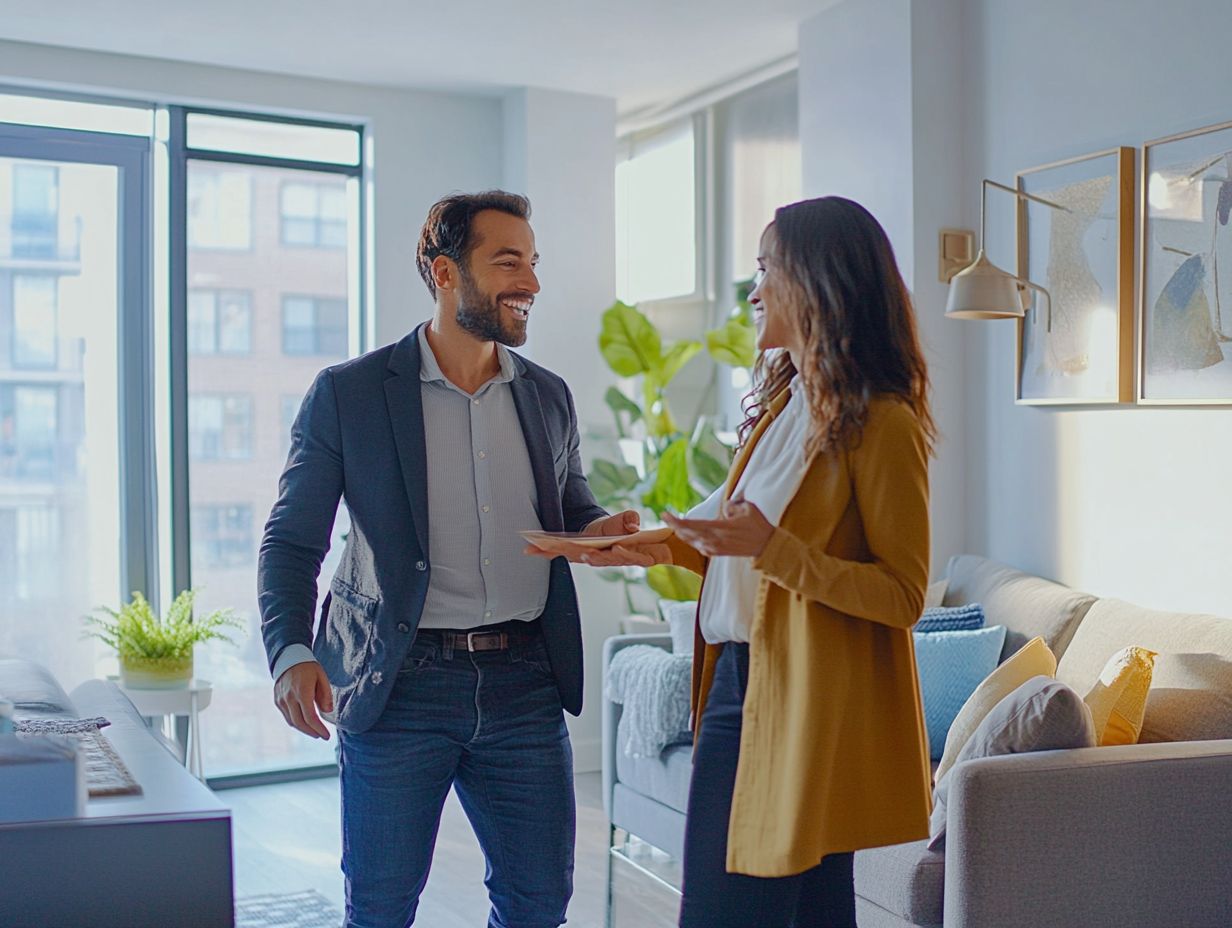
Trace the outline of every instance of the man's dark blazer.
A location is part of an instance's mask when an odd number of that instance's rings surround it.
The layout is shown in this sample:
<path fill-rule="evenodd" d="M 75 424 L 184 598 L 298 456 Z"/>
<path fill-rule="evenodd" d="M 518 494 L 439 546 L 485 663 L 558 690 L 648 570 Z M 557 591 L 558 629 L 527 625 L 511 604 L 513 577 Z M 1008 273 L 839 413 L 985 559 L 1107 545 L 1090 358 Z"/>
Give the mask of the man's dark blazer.
<path fill-rule="evenodd" d="M 264 643 L 271 666 L 282 649 L 294 642 L 310 646 L 334 689 L 334 721 L 344 731 L 361 732 L 372 726 L 382 712 L 418 626 L 431 577 L 426 476 L 426 442 L 421 397 L 419 329 L 395 343 L 320 372 L 308 392 L 293 426 L 290 454 L 260 548 L 258 586 Z M 515 376 L 510 386 L 530 457 L 542 529 L 577 531 L 606 513 L 594 500 L 581 468 L 576 416 L 570 391 L 560 377 L 514 354 Z M 582 703 L 582 653 L 580 620 L 574 585 L 567 561 L 560 557 L 551 562 L 549 593 L 541 624 L 564 710 L 577 715 Z M 346 501 L 351 524 L 340 563 L 322 606 L 315 636 L 312 629 L 319 575 L 340 498 Z"/>

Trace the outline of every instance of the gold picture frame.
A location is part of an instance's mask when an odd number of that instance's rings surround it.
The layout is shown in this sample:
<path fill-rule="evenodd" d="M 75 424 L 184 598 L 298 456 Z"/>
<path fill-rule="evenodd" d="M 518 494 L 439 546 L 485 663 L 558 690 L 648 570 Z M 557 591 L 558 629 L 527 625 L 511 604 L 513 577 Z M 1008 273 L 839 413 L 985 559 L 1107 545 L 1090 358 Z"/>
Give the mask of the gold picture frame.
<path fill-rule="evenodd" d="M 1033 306 L 1017 324 L 1014 402 L 1021 405 L 1068 406 L 1132 404 L 1135 398 L 1134 359 L 1135 148 L 1121 146 L 1026 169 L 1016 174 L 1016 189 L 1050 201 L 1051 206 L 1018 198 L 1017 217 L 1018 275 L 1049 290 L 1050 300 L 1035 293 Z"/>
<path fill-rule="evenodd" d="M 1146 406 L 1232 406 L 1232 228 L 1232 121 L 1149 141 L 1143 147 L 1139 227 L 1140 292 L 1138 312 L 1139 342 L 1137 402 Z"/>

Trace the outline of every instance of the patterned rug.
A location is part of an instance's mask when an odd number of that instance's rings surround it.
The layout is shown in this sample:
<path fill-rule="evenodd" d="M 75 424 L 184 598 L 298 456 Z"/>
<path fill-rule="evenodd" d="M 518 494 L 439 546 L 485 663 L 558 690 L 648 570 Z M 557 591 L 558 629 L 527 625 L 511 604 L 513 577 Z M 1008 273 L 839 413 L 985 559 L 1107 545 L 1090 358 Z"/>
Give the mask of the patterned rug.
<path fill-rule="evenodd" d="M 236 900 L 236 928 L 338 928 L 342 923 L 342 915 L 324 896 L 312 889 L 294 893 L 254 895 Z"/>

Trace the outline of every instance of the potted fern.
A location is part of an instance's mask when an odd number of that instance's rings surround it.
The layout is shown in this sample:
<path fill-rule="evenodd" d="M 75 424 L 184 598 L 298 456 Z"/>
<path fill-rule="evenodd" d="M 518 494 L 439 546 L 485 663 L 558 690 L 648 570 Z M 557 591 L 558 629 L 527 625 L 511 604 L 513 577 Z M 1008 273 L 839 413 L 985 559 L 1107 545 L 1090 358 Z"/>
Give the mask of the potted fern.
<path fill-rule="evenodd" d="M 240 629 L 243 625 L 230 609 L 219 609 L 202 616 L 192 616 L 195 590 L 185 590 L 176 597 L 164 618 L 160 618 L 140 592 L 133 592 L 131 600 L 117 611 L 103 606 L 84 619 L 89 628 L 85 634 L 99 639 L 114 649 L 119 659 L 122 685 L 131 689 L 186 688 L 193 677 L 193 651 L 196 644 L 212 640 L 234 641 L 224 632 L 227 628 Z"/>

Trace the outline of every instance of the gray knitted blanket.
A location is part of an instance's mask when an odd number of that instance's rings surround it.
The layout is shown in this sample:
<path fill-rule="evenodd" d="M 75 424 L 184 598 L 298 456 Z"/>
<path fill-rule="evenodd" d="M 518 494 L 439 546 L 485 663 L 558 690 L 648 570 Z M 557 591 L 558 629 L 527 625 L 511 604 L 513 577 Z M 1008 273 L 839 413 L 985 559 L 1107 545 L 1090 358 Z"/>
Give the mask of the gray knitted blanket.
<path fill-rule="evenodd" d="M 613 657 L 608 671 L 607 697 L 623 706 L 622 727 L 628 736 L 624 750 L 629 756 L 657 758 L 666 746 L 679 740 L 682 732 L 687 732 L 690 712 L 692 656 L 673 654 L 661 648 L 648 645 L 634 645 L 621 650 Z"/>

